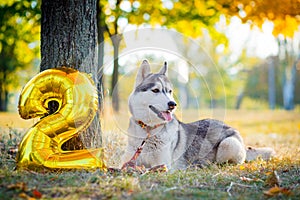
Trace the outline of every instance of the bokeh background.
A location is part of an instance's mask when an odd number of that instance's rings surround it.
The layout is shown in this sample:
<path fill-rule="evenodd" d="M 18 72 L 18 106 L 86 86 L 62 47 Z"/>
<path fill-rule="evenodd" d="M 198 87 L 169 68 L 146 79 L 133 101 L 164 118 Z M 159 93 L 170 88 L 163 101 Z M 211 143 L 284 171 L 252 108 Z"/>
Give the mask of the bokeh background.
<path fill-rule="evenodd" d="M 103 62 L 105 95 L 131 90 L 130 85 L 124 83 L 118 91 L 113 92 L 114 86 L 119 80 L 112 80 L 112 74 L 118 73 L 120 77 L 126 76 L 126 81 L 132 82 L 135 76 L 127 76 L 135 70 L 143 59 L 147 59 L 156 64 L 168 61 L 171 69 L 180 75 L 172 79 L 177 90 L 183 108 L 211 108 L 248 109 L 274 109 L 299 110 L 300 96 L 299 62 L 300 54 L 299 49 L 300 41 L 299 22 L 300 4 L 299 0 L 275 1 L 241 0 L 201 1 L 157 0 L 153 1 L 133 0 L 104 0 L 99 3 L 98 20 L 104 49 Z M 40 55 L 40 28 L 41 20 L 40 1 L 34 0 L 3 0 L 0 4 L 1 13 L 0 20 L 0 112 L 16 112 L 19 91 L 26 82 L 39 71 Z M 138 43 L 145 46 L 156 43 L 165 43 L 168 48 L 154 49 L 139 49 L 125 55 L 121 53 L 129 44 Z M 117 67 L 113 67 L 113 54 L 117 47 L 120 54 Z M 119 103 L 113 104 L 114 110 L 119 110 L 118 104 L 125 100 L 127 93 L 121 92 Z M 217 87 L 213 86 L 222 78 L 223 86 Z M 166 29 L 165 33 L 157 32 L 153 29 Z M 153 33 L 149 30 L 145 33 L 144 28 L 152 29 Z M 188 82 L 191 87 L 185 87 Z M 208 86 L 211 92 L 206 92 Z M 194 99 L 201 96 L 201 100 Z"/>
<path fill-rule="evenodd" d="M 294 114 L 299 113 L 300 107 L 300 28 L 300 0 L 269 1 L 251 0 L 218 1 L 186 0 L 156 0 L 152 1 L 136 0 L 101 0 L 98 4 L 98 29 L 99 53 L 99 64 L 101 68 L 98 73 L 103 73 L 102 79 L 105 99 L 102 122 L 105 130 L 117 126 L 125 133 L 129 116 L 127 105 L 127 99 L 132 89 L 137 70 L 143 59 L 148 59 L 154 71 L 159 69 L 166 60 L 169 64 L 169 76 L 175 88 L 175 97 L 180 105 L 177 112 L 178 118 L 190 121 L 205 117 L 211 117 L 223 120 L 229 120 L 246 111 L 267 116 L 273 110 L 286 110 Z M 23 128 L 35 122 L 25 122 L 18 118 L 17 109 L 18 100 L 20 91 L 27 81 L 40 71 L 40 54 L 41 0 L 2 0 L 0 5 L 0 107 L 1 127 Z M 298 130 L 300 125 L 294 122 L 293 126 Z M 228 116 L 231 111 L 235 113 Z"/>
<path fill-rule="evenodd" d="M 176 197 L 182 199 L 196 198 L 219 199 L 263 199 L 269 197 L 299 199 L 300 167 L 300 14 L 300 0 L 126 0 L 97 0 L 98 56 L 98 74 L 103 85 L 103 96 L 101 121 L 102 137 L 102 145 L 105 151 L 105 163 L 110 167 L 120 167 L 122 163 L 121 158 L 126 149 L 127 129 L 130 115 L 127 104 L 127 99 L 133 88 L 135 77 L 139 66 L 144 58 L 150 61 L 153 72 L 158 71 L 166 60 L 169 66 L 169 76 L 174 86 L 175 98 L 179 105 L 175 115 L 182 121 L 189 122 L 209 117 L 219 119 L 240 131 L 246 145 L 258 147 L 271 147 L 277 152 L 276 157 L 269 161 L 258 160 L 253 162 L 235 166 L 230 165 L 220 166 L 213 165 L 206 169 L 191 169 L 169 174 L 160 173 L 132 174 L 104 174 L 99 171 L 92 172 L 80 171 L 60 171 L 52 173 L 42 173 L 15 170 L 16 162 L 15 158 L 21 138 L 40 119 L 24 120 L 18 116 L 18 100 L 21 89 L 32 77 L 39 73 L 41 62 L 41 0 L 0 0 L 0 7 L 0 187 L 0 199 L 30 199 L 34 198 L 95 199 L 111 198 L 120 199 L 168 199 Z M 67 5 L 84 1 L 78 0 L 48 0 L 48 2 Z"/>

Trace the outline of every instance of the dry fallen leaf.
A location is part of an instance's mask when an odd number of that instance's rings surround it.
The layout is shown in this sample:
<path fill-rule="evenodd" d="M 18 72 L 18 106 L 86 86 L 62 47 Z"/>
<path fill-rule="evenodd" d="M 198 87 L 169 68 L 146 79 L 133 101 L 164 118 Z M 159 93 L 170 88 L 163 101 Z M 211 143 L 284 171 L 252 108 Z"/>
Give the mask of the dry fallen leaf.
<path fill-rule="evenodd" d="M 267 191 L 264 191 L 264 194 L 271 197 L 276 196 L 280 194 L 283 194 L 288 196 L 292 194 L 290 193 L 292 193 L 290 189 L 282 187 L 275 186 L 271 188 Z"/>
<path fill-rule="evenodd" d="M 266 184 L 270 186 L 276 186 L 274 185 L 279 186 L 280 186 L 281 182 L 281 180 L 276 170 L 275 170 L 269 174 L 266 181 Z"/>
<path fill-rule="evenodd" d="M 247 182 L 262 182 L 264 181 L 258 178 L 249 178 L 244 176 L 239 178 L 242 179 L 240 180 Z"/>
<path fill-rule="evenodd" d="M 7 186 L 7 189 L 18 189 L 24 191 L 28 190 L 27 189 L 27 185 L 23 182 L 19 182 L 15 184 L 11 184 Z"/>
<path fill-rule="evenodd" d="M 36 189 L 35 188 L 32 192 L 33 196 L 36 198 L 41 198 L 42 197 L 42 193 L 41 193 Z"/>

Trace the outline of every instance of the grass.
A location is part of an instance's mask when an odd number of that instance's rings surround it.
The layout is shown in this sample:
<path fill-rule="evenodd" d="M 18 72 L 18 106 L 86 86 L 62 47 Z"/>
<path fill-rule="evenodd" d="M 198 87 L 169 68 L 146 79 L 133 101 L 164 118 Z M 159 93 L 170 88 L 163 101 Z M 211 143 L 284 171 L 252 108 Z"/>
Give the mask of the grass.
<path fill-rule="evenodd" d="M 80 170 L 58 171 L 53 172 L 45 171 L 38 172 L 14 170 L 16 164 L 11 149 L 19 143 L 21 136 L 26 132 L 26 127 L 30 127 L 34 123 L 21 121 L 16 114 L 0 113 L 0 146 L 1 150 L 0 159 L 0 199 L 119 199 L 267 199 L 300 199 L 300 113 L 296 112 L 276 111 L 241 111 L 227 110 L 222 119 L 239 130 L 243 136 L 246 144 L 254 146 L 271 146 L 277 151 L 277 157 L 270 161 L 259 160 L 239 165 L 212 165 L 204 169 L 194 168 L 170 173 L 160 172 L 140 174 L 136 173 L 124 173 L 119 171 L 103 172 L 98 170 L 92 171 Z M 107 165 L 116 167 L 120 165 L 120 157 L 123 153 L 126 139 L 125 129 L 126 123 L 114 125 L 117 121 L 111 115 L 105 116 L 104 129 L 104 144 L 106 151 Z M 186 111 L 184 116 L 178 116 L 186 121 L 192 121 L 198 118 L 213 117 L 210 111 L 203 111 L 195 117 L 195 111 Z M 124 118 L 120 123 L 128 121 Z"/>

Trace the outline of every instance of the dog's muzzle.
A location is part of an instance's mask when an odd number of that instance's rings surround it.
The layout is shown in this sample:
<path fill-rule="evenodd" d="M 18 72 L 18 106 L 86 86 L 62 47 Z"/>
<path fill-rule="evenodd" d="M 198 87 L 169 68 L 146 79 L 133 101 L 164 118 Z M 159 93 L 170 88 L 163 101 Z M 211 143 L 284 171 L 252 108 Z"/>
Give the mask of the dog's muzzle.
<path fill-rule="evenodd" d="M 175 102 L 171 101 L 169 102 L 168 103 L 168 109 L 165 111 L 161 111 L 157 109 L 157 108 L 152 105 L 149 105 L 149 108 L 161 119 L 165 121 L 171 121 L 172 119 L 172 110 L 174 110 L 177 105 Z"/>

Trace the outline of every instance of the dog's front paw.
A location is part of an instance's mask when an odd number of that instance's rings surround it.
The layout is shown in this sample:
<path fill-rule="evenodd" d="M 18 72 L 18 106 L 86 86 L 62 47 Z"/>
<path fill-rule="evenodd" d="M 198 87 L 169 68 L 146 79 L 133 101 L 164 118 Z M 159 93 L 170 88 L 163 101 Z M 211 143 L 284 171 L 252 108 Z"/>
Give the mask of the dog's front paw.
<path fill-rule="evenodd" d="M 131 160 L 123 164 L 122 168 L 120 169 L 123 171 L 127 173 L 140 173 L 142 174 L 146 172 L 146 169 L 144 165 L 140 166 L 136 165 L 135 161 Z"/>
<path fill-rule="evenodd" d="M 160 165 L 158 165 L 153 167 L 148 170 L 150 172 L 168 172 L 168 169 L 166 165 L 164 164 Z"/>

